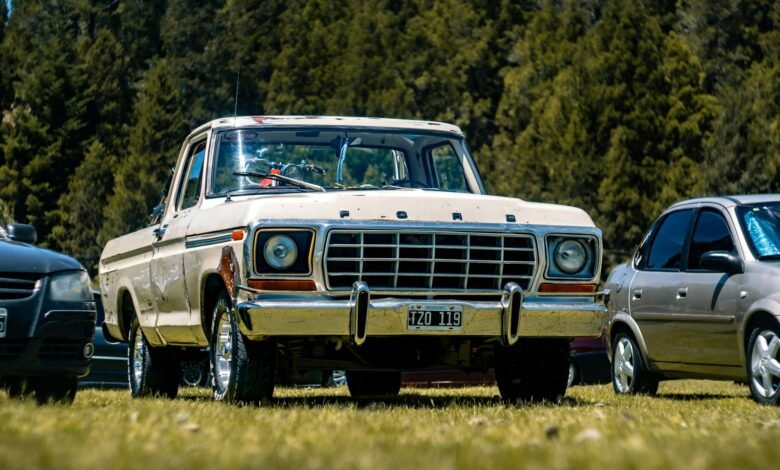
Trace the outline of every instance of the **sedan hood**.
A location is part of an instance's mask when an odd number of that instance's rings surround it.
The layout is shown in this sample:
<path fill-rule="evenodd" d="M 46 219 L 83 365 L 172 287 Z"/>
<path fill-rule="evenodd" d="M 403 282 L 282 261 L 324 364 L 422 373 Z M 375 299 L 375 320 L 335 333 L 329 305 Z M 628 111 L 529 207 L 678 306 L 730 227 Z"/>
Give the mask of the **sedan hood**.
<path fill-rule="evenodd" d="M 27 273 L 48 274 L 60 271 L 69 270 L 80 270 L 84 268 L 73 258 L 52 251 L 27 244 L 4 239 L 0 239 L 0 273 Z"/>

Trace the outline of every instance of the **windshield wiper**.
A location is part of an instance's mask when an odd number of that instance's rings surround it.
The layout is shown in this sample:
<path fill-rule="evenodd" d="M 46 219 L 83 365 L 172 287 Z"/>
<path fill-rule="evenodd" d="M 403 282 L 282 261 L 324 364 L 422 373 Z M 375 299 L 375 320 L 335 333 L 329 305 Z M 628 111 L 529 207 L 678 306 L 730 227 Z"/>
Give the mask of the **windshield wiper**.
<path fill-rule="evenodd" d="M 766 255 L 762 255 L 757 258 L 761 261 L 774 260 L 780 260 L 780 254 L 768 254 Z"/>
<path fill-rule="evenodd" d="M 259 178 L 270 179 L 289 184 L 302 188 L 322 192 L 327 192 L 324 187 L 311 183 L 277 174 L 256 172 L 233 172 L 233 175 L 239 176 Z"/>

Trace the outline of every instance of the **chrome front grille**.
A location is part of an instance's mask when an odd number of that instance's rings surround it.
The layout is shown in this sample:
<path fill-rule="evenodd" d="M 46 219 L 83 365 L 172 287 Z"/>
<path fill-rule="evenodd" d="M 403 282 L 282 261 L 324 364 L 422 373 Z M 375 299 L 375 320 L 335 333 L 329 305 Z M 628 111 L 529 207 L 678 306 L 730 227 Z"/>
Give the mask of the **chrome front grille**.
<path fill-rule="evenodd" d="M 9 273 L 0 272 L 0 300 L 12 300 L 23 299 L 32 296 L 35 288 L 36 282 L 41 276 L 37 274 Z"/>
<path fill-rule="evenodd" d="M 325 254 L 324 269 L 328 288 L 332 290 L 349 290 L 355 281 L 364 280 L 371 289 L 410 290 L 431 290 L 494 291 L 502 289 L 508 282 L 517 282 L 524 290 L 528 288 L 535 273 L 537 264 L 534 238 L 530 235 L 474 232 L 426 231 L 336 230 L 329 232 Z"/>

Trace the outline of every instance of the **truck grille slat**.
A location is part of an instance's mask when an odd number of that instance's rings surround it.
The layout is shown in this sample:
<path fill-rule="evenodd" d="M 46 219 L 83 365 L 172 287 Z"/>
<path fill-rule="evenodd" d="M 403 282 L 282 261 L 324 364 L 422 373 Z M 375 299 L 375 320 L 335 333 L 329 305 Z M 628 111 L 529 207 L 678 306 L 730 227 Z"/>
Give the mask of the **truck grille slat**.
<path fill-rule="evenodd" d="M 328 288 L 332 290 L 349 290 L 355 281 L 362 280 L 374 289 L 438 289 L 471 291 L 480 290 L 500 291 L 507 282 L 516 282 L 524 289 L 528 288 L 535 274 L 537 263 L 534 237 L 526 234 L 502 234 L 471 232 L 445 232 L 349 230 L 336 229 L 329 233 L 325 252 L 324 267 Z"/>

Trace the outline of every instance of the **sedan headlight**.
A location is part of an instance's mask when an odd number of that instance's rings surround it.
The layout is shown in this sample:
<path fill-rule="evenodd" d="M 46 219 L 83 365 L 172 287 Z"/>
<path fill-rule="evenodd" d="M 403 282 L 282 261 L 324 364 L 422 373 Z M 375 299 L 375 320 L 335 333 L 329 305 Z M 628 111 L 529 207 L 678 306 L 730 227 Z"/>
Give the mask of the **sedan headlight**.
<path fill-rule="evenodd" d="M 277 270 L 283 270 L 292 266 L 298 258 L 298 250 L 296 244 L 289 236 L 281 235 L 275 235 L 270 238 L 266 242 L 263 250 L 264 254 L 264 258 L 268 265 Z"/>
<path fill-rule="evenodd" d="M 93 298 L 90 286 L 91 281 L 87 273 L 83 271 L 76 271 L 52 276 L 49 282 L 49 295 L 52 300 L 59 301 L 92 301 Z"/>
<path fill-rule="evenodd" d="M 596 265 L 596 239 L 591 237 L 578 237 L 552 236 L 547 238 L 548 254 L 549 252 L 548 277 L 569 278 L 593 278 Z"/>

